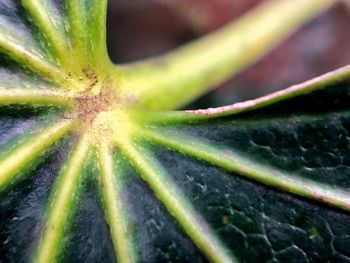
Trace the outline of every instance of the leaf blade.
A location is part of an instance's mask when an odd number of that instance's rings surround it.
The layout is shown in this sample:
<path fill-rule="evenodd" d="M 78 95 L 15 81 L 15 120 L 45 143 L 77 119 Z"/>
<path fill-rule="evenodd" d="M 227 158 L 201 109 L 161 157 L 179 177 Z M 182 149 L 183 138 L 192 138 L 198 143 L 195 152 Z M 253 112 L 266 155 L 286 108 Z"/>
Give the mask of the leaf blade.
<path fill-rule="evenodd" d="M 0 162 L 0 167 L 1 171 L 0 176 L 0 185 L 1 189 L 8 187 L 16 173 L 27 164 L 39 156 L 39 154 L 52 144 L 63 136 L 73 128 L 75 124 L 74 122 L 69 120 L 65 120 L 57 123 L 53 125 L 46 130 L 37 134 L 32 139 L 20 146 Z"/>
<path fill-rule="evenodd" d="M 221 150 L 207 144 L 199 141 L 194 138 L 188 138 L 177 135 L 177 138 L 165 134 L 161 134 L 154 132 L 142 132 L 145 137 L 153 143 L 157 143 L 205 161 L 215 165 L 237 173 L 243 176 L 273 187 L 304 197 L 310 198 L 350 212 L 350 194 L 345 190 L 335 189 L 326 185 L 308 180 L 299 179 L 292 175 L 251 161 L 238 153 L 231 152 L 226 154 Z"/>
<path fill-rule="evenodd" d="M 119 146 L 132 164 L 140 173 L 142 177 L 149 185 L 166 208 L 179 223 L 196 244 L 206 255 L 212 262 L 238 262 L 235 258 L 221 243 L 214 233 L 202 218 L 199 216 L 188 202 L 179 189 L 177 189 L 175 185 L 169 184 L 169 179 L 166 179 L 160 167 L 155 165 L 153 160 L 153 165 L 149 161 L 145 161 L 139 151 L 130 144 L 124 144 Z"/>
<path fill-rule="evenodd" d="M 48 42 L 50 47 L 60 62 L 67 63 L 65 60 L 70 52 L 70 48 L 67 42 L 68 42 L 64 34 L 64 29 L 62 28 L 62 24 L 58 26 L 59 21 L 53 21 L 52 12 L 51 14 L 50 10 L 52 3 L 46 2 L 42 0 L 38 1 L 28 0 L 22 0 L 22 4 L 29 14 L 31 19 L 33 20 L 40 31 L 45 37 Z"/>
<path fill-rule="evenodd" d="M 105 217 L 110 227 L 110 231 L 118 261 L 119 262 L 126 263 L 137 262 L 137 250 L 134 239 L 135 238 L 128 233 L 129 218 L 124 204 L 121 190 L 123 186 L 118 175 L 114 176 L 113 161 L 110 150 L 106 144 L 99 145 L 98 155 L 100 170 L 100 183 L 99 187 L 105 208 Z"/>
<path fill-rule="evenodd" d="M 56 183 L 56 185 L 52 194 L 46 221 L 45 227 L 40 240 L 36 251 L 34 257 L 35 262 L 54 262 L 60 249 L 60 245 L 62 245 L 62 235 L 65 225 L 69 224 L 67 220 L 68 215 L 72 214 L 74 198 L 77 194 L 80 183 L 81 173 L 82 166 L 87 157 L 89 149 L 89 144 L 87 135 L 82 135 L 67 163 L 67 164 L 62 170 Z"/>

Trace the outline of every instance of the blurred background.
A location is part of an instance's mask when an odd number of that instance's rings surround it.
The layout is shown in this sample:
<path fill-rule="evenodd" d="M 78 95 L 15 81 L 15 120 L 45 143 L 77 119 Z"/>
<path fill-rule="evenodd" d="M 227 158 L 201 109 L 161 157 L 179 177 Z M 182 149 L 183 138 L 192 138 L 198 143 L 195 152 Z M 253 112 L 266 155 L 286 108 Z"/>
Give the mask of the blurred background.
<path fill-rule="evenodd" d="M 126 63 L 156 55 L 162 54 L 178 46 L 200 37 L 213 31 L 244 14 L 263 0 L 110 0 L 108 9 L 107 30 L 107 43 L 110 57 L 114 63 Z M 192 104 L 186 108 L 203 108 L 224 105 L 258 97 L 308 79 L 350 63 L 350 6 L 344 1 L 310 22 L 300 30 L 285 41 L 276 49 L 263 59 L 227 82 Z"/>

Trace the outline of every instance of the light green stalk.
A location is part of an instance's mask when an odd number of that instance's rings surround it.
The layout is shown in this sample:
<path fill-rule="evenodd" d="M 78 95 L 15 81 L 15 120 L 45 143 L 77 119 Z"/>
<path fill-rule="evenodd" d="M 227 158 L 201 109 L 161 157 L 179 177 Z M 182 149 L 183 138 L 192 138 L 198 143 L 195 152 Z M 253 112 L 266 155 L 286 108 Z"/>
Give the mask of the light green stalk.
<path fill-rule="evenodd" d="M 140 104 L 150 109 L 172 109 L 180 107 L 192 101 L 242 70 L 259 59 L 306 22 L 326 9 L 337 1 L 331 0 L 274 0 L 265 2 L 240 19 L 229 24 L 217 32 L 182 47 L 164 56 L 129 65 L 119 69 L 116 75 L 122 70 L 124 77 L 123 88 L 136 97 Z"/>

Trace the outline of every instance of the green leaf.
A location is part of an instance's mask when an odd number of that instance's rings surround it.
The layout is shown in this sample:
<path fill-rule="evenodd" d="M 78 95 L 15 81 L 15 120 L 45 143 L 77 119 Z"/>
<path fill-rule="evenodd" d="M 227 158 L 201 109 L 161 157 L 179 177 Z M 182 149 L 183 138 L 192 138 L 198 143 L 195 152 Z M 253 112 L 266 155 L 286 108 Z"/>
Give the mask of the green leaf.
<path fill-rule="evenodd" d="M 105 26 L 107 1 L 81 0 L 0 0 L 0 262 L 207 262 L 212 262 L 347 261 L 350 257 L 348 248 L 350 197 L 348 190 L 350 169 L 349 144 L 350 120 L 348 103 L 350 70 L 348 66 L 315 79 L 262 98 L 221 108 L 182 112 L 157 111 L 153 109 L 174 108 L 196 97 L 259 58 L 304 22 L 327 8 L 334 1 L 322 0 L 272 1 L 255 9 L 244 18 L 217 33 L 172 53 L 164 59 L 171 66 L 165 70 L 146 61 L 127 68 L 113 65 L 109 60 L 105 44 Z M 253 51 L 248 58 L 236 45 L 232 53 L 230 47 L 237 37 L 231 38 L 230 33 L 243 32 Z M 266 28 L 258 33 L 254 30 L 256 21 L 262 21 Z M 280 23 L 287 14 L 290 19 L 284 26 Z M 178 96 L 186 89 L 190 89 L 189 96 Z M 212 51 L 205 51 L 211 42 L 215 47 Z M 211 69 L 210 79 L 203 81 Z"/>
<path fill-rule="evenodd" d="M 344 242 L 349 232 L 348 224 L 350 207 L 349 178 L 349 145 L 350 115 L 348 102 L 350 97 L 349 74 L 349 66 L 338 71 L 259 99 L 226 107 L 204 111 L 190 111 L 186 113 L 164 113 L 145 121 L 144 128 L 137 136 L 140 143 L 146 143 L 163 167 L 168 170 L 176 184 L 184 189 L 186 194 L 206 218 L 241 261 L 287 261 L 291 259 L 302 262 L 309 261 L 346 261 L 349 255 Z M 310 89 L 315 88 L 315 84 L 325 83 L 346 73 L 346 81 L 337 81 L 333 84 L 309 93 Z M 294 96 L 297 89 L 299 96 Z M 331 209 L 327 204 L 336 208 Z"/>
<path fill-rule="evenodd" d="M 341 75 L 349 76 L 349 66 L 340 70 L 279 92 L 255 100 L 215 109 L 192 111 L 183 114 L 182 119 L 171 118 L 169 113 L 152 120 L 157 126 L 146 126 L 153 128 L 139 133 L 152 141 L 176 149 L 184 153 L 233 171 L 266 184 L 303 196 L 330 204 L 350 211 L 350 197 L 338 182 L 346 181 L 346 163 L 342 163 L 346 152 L 348 120 L 347 102 L 349 94 L 349 88 L 346 82 L 342 82 L 336 86 L 327 87 L 309 94 L 309 90 L 315 88 L 316 84 L 327 83 L 336 76 L 339 80 Z M 329 173 L 333 173 L 333 178 L 329 178 Z M 172 122 L 166 122 L 169 117 Z M 301 95 L 295 97 L 296 92 Z"/>

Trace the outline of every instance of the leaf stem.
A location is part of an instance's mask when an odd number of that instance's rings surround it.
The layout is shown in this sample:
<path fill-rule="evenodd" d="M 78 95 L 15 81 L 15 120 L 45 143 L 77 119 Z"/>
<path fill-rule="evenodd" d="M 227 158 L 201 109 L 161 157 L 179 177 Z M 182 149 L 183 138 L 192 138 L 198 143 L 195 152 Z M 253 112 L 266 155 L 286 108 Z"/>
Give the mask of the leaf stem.
<path fill-rule="evenodd" d="M 127 65 L 123 68 L 118 68 L 117 75 L 121 69 L 124 74 L 124 88 L 138 98 L 141 104 L 146 106 L 150 109 L 172 109 L 180 107 L 192 101 L 205 93 L 210 89 L 229 79 L 233 75 L 255 62 L 302 25 L 337 1 L 331 0 L 272 0 L 265 2 L 240 19 L 229 24 L 220 30 L 163 56 Z"/>

